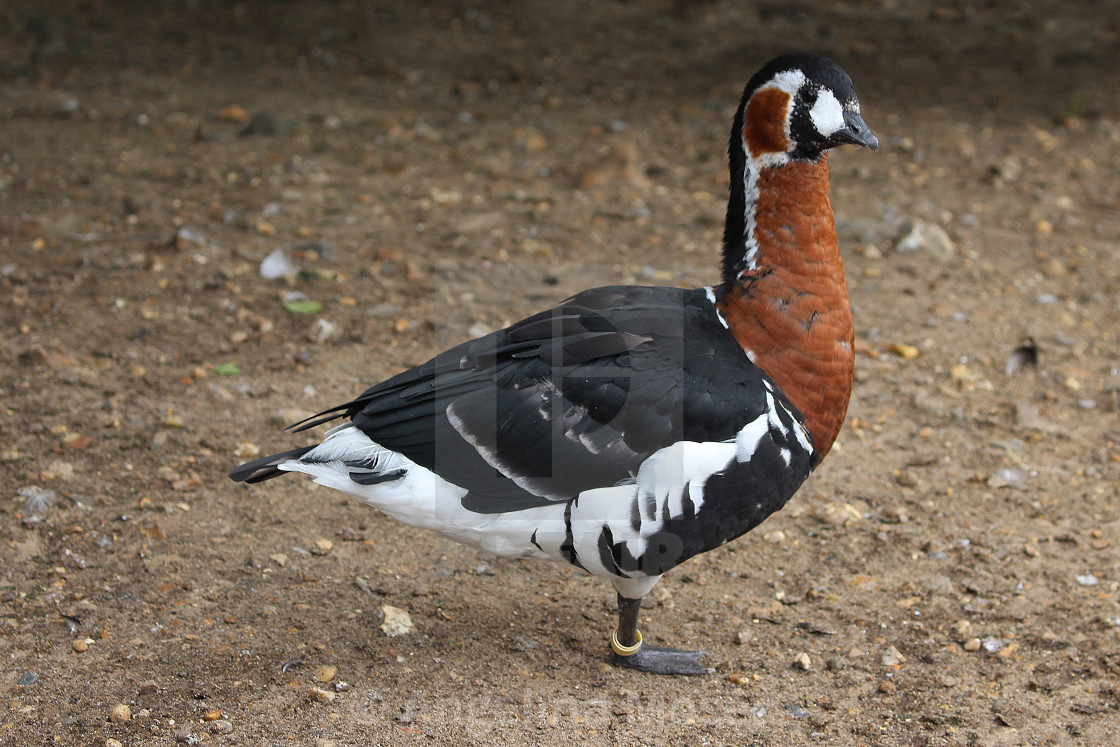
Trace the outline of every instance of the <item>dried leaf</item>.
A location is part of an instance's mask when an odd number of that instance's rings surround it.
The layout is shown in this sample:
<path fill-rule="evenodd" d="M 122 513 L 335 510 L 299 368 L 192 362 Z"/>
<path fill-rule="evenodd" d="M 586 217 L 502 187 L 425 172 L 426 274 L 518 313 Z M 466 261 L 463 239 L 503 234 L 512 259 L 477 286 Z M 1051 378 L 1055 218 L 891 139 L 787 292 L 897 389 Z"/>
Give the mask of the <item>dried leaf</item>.
<path fill-rule="evenodd" d="M 300 314 L 315 314 L 322 310 L 323 304 L 319 301 L 311 299 L 300 299 L 298 300 L 290 300 L 284 302 L 284 308 L 291 313 Z"/>

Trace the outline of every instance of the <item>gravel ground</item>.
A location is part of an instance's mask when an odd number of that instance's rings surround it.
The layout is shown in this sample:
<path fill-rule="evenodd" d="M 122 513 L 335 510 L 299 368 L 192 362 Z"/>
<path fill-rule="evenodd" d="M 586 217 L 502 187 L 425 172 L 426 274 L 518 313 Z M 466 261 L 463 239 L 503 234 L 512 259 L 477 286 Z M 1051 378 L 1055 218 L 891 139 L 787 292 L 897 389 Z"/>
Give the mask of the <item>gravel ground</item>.
<path fill-rule="evenodd" d="M 0 7 L 0 663 L 0 743 L 89 745 L 244 744 L 1103 745 L 1115 738 L 1120 678 L 1120 217 L 1120 9 L 1116 2 L 780 4 L 635 0 L 416 3 L 19 0 Z M 493 557 L 402 526 L 342 496 L 292 478 L 249 489 L 224 479 L 239 460 L 306 442 L 278 429 L 460 340 L 495 329 L 584 288 L 609 283 L 705 285 L 716 280 L 726 185 L 726 132 L 743 83 L 766 58 L 793 49 L 830 54 L 851 73 L 883 150 L 833 156 L 833 194 L 858 329 L 857 390 L 837 447 L 790 505 L 750 535 L 684 565 L 661 583 L 644 614 L 649 639 L 709 650 L 714 676 L 662 679 L 607 665 L 614 593 L 567 567 Z"/>

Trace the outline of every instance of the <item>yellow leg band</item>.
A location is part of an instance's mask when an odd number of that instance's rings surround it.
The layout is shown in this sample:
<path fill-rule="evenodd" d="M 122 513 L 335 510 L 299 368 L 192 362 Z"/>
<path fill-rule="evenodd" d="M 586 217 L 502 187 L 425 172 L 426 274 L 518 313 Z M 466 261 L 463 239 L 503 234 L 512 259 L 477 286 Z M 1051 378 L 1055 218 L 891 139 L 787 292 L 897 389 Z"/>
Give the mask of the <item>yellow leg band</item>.
<path fill-rule="evenodd" d="M 620 656 L 627 657 L 633 655 L 641 648 L 643 641 L 641 632 L 637 630 L 637 640 L 635 644 L 631 646 L 624 646 L 618 641 L 617 634 L 617 627 L 612 633 L 610 644 L 613 651 Z"/>

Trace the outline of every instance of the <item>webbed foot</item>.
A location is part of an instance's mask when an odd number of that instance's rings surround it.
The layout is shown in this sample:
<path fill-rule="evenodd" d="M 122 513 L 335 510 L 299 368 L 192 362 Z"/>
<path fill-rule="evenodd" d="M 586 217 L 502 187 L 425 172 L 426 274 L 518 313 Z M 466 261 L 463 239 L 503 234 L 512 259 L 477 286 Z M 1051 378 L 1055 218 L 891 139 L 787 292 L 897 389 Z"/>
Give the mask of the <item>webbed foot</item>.
<path fill-rule="evenodd" d="M 617 666 L 623 666 L 659 675 L 700 675 L 713 673 L 714 669 L 700 665 L 699 660 L 707 655 L 707 651 L 691 651 L 643 643 L 635 653 L 625 656 L 613 653 L 613 663 Z"/>
<path fill-rule="evenodd" d="M 636 631 L 636 643 L 628 647 L 619 643 L 617 631 L 612 635 L 611 644 L 613 655 L 613 661 L 616 666 L 623 666 L 655 674 L 668 675 L 698 675 L 714 673 L 713 669 L 701 665 L 698 660 L 707 655 L 707 651 L 691 651 L 643 643 L 641 633 Z"/>

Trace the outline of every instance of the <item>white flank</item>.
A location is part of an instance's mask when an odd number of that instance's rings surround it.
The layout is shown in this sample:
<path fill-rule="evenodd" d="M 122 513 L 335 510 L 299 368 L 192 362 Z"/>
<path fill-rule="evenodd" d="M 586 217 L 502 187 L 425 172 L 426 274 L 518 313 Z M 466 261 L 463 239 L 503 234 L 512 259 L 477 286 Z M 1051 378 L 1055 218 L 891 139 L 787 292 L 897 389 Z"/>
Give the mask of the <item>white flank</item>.
<path fill-rule="evenodd" d="M 324 441 L 301 458 L 281 463 L 279 469 L 306 473 L 321 485 L 349 494 L 405 524 L 438 532 L 454 540 L 504 556 L 530 556 L 555 560 L 568 560 L 574 551 L 576 562 L 590 573 L 610 579 L 620 593 L 632 599 L 644 596 L 660 578 L 640 572 L 618 575 L 616 567 L 604 567 L 599 544 L 604 527 L 609 527 L 614 543 L 624 543 L 629 554 L 637 559 L 646 553 L 650 538 L 663 530 L 665 516 L 676 518 L 699 511 L 704 504 L 704 489 L 711 476 L 724 470 L 734 461 L 749 462 L 772 425 L 783 428 L 774 408 L 778 407 L 768 386 L 768 411 L 743 427 L 734 440 L 723 442 L 680 441 L 656 452 L 643 462 L 633 482 L 585 491 L 569 503 L 565 501 L 518 511 L 484 514 L 468 510 L 462 504 L 468 490 L 447 481 L 399 453 L 387 449 L 368 438 L 362 431 L 350 424 L 331 429 Z M 387 475 L 399 471 L 402 476 L 367 486 L 354 481 L 351 474 Z M 636 501 L 651 501 L 652 506 L 642 503 L 638 530 L 634 529 L 633 507 Z M 799 430 L 797 436 L 806 448 L 812 448 Z M 686 508 L 685 491 L 692 506 Z"/>
<path fill-rule="evenodd" d="M 753 457 L 760 442 L 769 432 L 769 412 L 766 412 L 744 426 L 736 436 L 734 454 L 736 460 L 741 463 L 749 462 Z"/>
<path fill-rule="evenodd" d="M 533 556 L 556 559 L 559 555 L 538 549 L 531 541 L 534 531 L 564 536 L 564 504 L 560 503 L 514 512 L 491 514 L 482 514 L 467 510 L 462 503 L 466 490 L 445 480 L 399 453 L 385 449 L 352 425 L 346 425 L 332 430 L 321 444 L 300 459 L 281 463 L 279 469 L 309 474 L 318 483 L 353 496 L 408 525 L 433 530 L 460 542 L 506 556 Z M 371 485 L 362 485 L 349 478 L 352 472 L 387 473 L 402 469 L 405 473 L 401 478 Z M 377 460 L 376 470 L 363 470 L 347 466 L 344 462 L 368 458 L 373 454 Z"/>
<path fill-rule="evenodd" d="M 642 573 L 633 574 L 626 582 L 601 564 L 598 543 L 604 526 L 608 527 L 616 543 L 623 543 L 631 556 L 639 557 L 646 553 L 649 538 L 663 530 L 665 514 L 678 518 L 684 514 L 684 494 L 686 487 L 695 512 L 703 505 L 703 487 L 712 475 L 725 469 L 736 456 L 736 445 L 730 442 L 703 442 L 681 441 L 659 450 L 642 463 L 635 483 L 583 491 L 573 504 L 571 512 L 572 545 L 582 566 L 592 573 L 610 578 L 620 592 L 627 596 L 636 592 L 635 584 L 647 584 L 650 589 L 660 576 L 651 578 Z M 646 501 L 645 496 L 653 496 L 652 512 L 642 505 L 640 527 L 636 532 L 632 523 L 634 500 Z M 538 533 L 537 542 L 558 547 L 565 538 Z M 627 586 L 628 592 L 620 584 Z"/>

